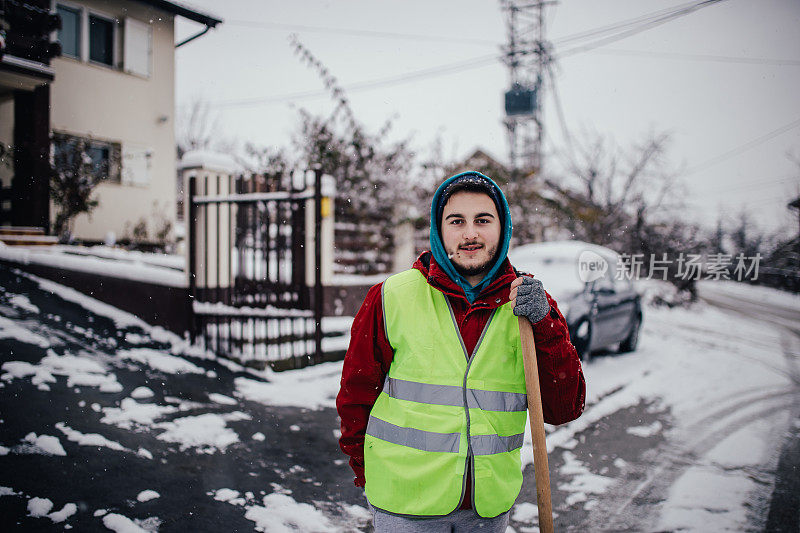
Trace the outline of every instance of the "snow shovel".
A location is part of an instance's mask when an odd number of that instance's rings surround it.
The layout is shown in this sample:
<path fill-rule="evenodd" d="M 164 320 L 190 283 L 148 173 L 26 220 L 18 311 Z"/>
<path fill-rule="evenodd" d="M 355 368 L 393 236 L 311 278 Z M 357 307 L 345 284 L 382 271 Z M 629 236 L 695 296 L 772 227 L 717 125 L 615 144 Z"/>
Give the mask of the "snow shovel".
<path fill-rule="evenodd" d="M 520 315 L 518 319 L 522 347 L 527 396 L 528 409 L 532 438 L 538 511 L 539 515 L 539 531 L 545 533 L 553 533 L 553 522 L 549 473 L 542 404 L 535 345 L 531 324 L 526 317 Z"/>

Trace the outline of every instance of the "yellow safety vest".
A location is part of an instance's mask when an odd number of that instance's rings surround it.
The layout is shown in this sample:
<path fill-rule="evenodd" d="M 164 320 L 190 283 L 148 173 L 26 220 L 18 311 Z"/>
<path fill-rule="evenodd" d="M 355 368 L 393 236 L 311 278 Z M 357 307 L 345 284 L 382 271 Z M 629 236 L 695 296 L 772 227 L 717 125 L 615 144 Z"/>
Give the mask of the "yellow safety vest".
<path fill-rule="evenodd" d="M 496 309 L 490 318 L 472 354 L 467 354 L 450 305 L 444 294 L 429 285 L 420 271 L 413 269 L 390 277 L 384 282 L 382 296 L 385 328 L 394 356 L 381 393 L 371 411 L 365 438 L 366 497 L 374 507 L 396 515 L 439 516 L 448 514 L 461 506 L 466 488 L 466 469 L 472 469 L 472 506 L 481 517 L 494 517 L 510 509 L 519 493 L 522 482 L 520 451 L 526 423 L 526 390 L 518 323 L 509 302 Z"/>

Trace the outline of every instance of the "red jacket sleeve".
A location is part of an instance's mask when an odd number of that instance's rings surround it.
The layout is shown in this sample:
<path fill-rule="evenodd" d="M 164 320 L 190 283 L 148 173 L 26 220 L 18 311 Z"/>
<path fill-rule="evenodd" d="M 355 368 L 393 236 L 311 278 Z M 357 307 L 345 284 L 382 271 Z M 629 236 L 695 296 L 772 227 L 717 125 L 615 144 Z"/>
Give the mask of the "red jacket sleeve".
<path fill-rule="evenodd" d="M 585 402 L 585 382 L 579 357 L 570 339 L 566 321 L 558 309 L 557 304 L 550 295 L 546 294 L 551 307 L 549 314 L 532 326 L 537 355 L 537 360 L 542 398 L 544 419 L 549 424 L 562 424 L 578 418 L 583 411 Z"/>
<path fill-rule="evenodd" d="M 364 487 L 364 437 L 370 412 L 383 387 L 383 382 L 393 359 L 393 351 L 388 342 L 383 323 L 381 289 L 382 283 L 370 289 L 352 324 L 350 343 L 344 359 L 341 382 L 336 404 L 341 423 L 341 436 L 339 442 L 342 451 L 350 457 L 350 465 L 355 474 L 355 485 Z"/>

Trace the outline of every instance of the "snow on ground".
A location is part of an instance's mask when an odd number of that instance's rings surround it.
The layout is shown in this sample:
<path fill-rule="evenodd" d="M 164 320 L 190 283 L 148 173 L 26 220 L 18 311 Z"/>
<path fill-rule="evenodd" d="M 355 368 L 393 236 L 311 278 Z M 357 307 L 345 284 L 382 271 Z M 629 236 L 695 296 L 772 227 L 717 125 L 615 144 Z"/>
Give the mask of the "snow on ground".
<path fill-rule="evenodd" d="M 22 309 L 28 312 L 33 313 L 39 313 L 40 311 L 38 307 L 32 304 L 26 295 L 18 294 L 14 294 L 9 297 L 9 302 L 14 306 Z"/>
<path fill-rule="evenodd" d="M 131 398 L 138 399 L 143 399 L 153 397 L 154 395 L 153 391 L 149 387 L 140 386 L 133 390 L 130 394 Z"/>
<path fill-rule="evenodd" d="M 41 435 L 31 432 L 26 435 L 22 444 L 14 447 L 13 451 L 18 454 L 35 453 L 47 455 L 66 456 L 67 454 L 57 437 L 48 435 Z"/>
<path fill-rule="evenodd" d="M 85 434 L 71 428 L 60 422 L 56 424 L 56 428 L 60 430 L 66 436 L 68 440 L 72 441 L 84 446 L 94 446 L 105 447 L 119 451 L 131 451 L 126 448 L 117 442 L 112 441 L 101 435 L 96 433 L 90 434 Z"/>
<path fill-rule="evenodd" d="M 181 452 L 192 447 L 199 453 L 215 453 L 219 451 L 224 451 L 226 447 L 240 440 L 236 432 L 226 426 L 226 421 L 249 420 L 250 416 L 240 412 L 235 412 L 222 415 L 211 413 L 180 418 L 171 421 L 154 424 L 154 428 L 166 430 L 156 437 L 160 440 L 180 444 Z"/>
<path fill-rule="evenodd" d="M 43 247 L 16 247 L 6 246 L 0 243 L 0 259 L 22 264 L 32 264 L 94 274 L 99 273 L 113 277 L 153 283 L 174 287 L 185 287 L 187 283 L 185 272 L 167 267 L 171 265 L 169 260 L 156 264 L 142 260 L 141 253 L 137 259 L 133 252 L 121 252 L 115 257 L 107 253 L 105 258 L 78 252 L 76 247 L 51 246 Z"/>
<path fill-rule="evenodd" d="M 612 485 L 613 479 L 594 474 L 569 451 L 578 445 L 578 435 L 608 415 L 644 401 L 671 415 L 672 428 L 667 431 L 667 440 L 698 459 L 674 483 L 660 515 L 659 529 L 702 531 L 711 520 L 720 525 L 719 531 L 747 524 L 747 497 L 772 482 L 753 470 L 773 460 L 774 443 L 786 423 L 785 408 L 791 400 L 792 383 L 780 347 L 794 342 L 778 329 L 698 303 L 690 309 L 646 308 L 639 350 L 635 353 L 594 359 L 584 364 L 587 386 L 587 410 L 579 420 L 556 428 L 548 427 L 548 451 L 560 453 L 566 461 L 558 473 L 563 479 L 558 488 L 569 493 L 568 504 L 585 507 Z M 140 387 L 113 407 L 93 405 L 93 410 L 103 412 L 101 422 L 130 430 L 155 432 L 159 439 L 199 453 L 220 453 L 241 438 L 227 424 L 248 415 L 241 413 L 195 415 L 163 421 L 164 417 L 203 405 L 232 406 L 243 400 L 281 406 L 313 408 L 334 407 L 343 363 L 335 362 L 287 372 L 250 372 L 268 381 L 237 377 L 235 398 L 211 393 L 206 404 L 176 401 L 178 405 L 160 405 L 137 402 L 153 396 L 151 389 Z M 362 507 L 330 509 L 297 502 L 287 494 L 275 492 L 258 501 L 243 496 L 234 488 L 220 488 L 212 497 L 242 507 L 245 515 L 259 531 L 340 531 L 343 524 L 367 522 L 370 514 Z M 29 377 L 34 385 L 45 389 L 60 376 L 66 376 L 70 386 L 90 386 L 109 393 L 121 390 L 109 362 L 88 354 L 58 355 L 51 349 L 37 365 L 19 361 L 3 362 L 0 383 Z M 205 373 L 200 367 L 174 354 L 187 346 L 183 340 L 159 328 L 153 328 L 137 318 L 60 285 L 25 274 L 43 288 L 92 311 L 111 318 L 121 327 L 139 326 L 146 334 L 172 344 L 171 354 L 144 348 L 118 352 L 118 356 L 164 373 Z M 30 434 L 19 444 L 5 442 L 0 452 L 67 454 L 56 436 Z M 0 337 L 10 337 L 46 348 L 50 341 L 21 326 L 27 323 L 0 318 Z M 152 530 L 159 520 L 134 521 L 113 512 L 102 517 L 107 528 L 120 532 Z M 116 449 L 122 446 L 98 434 L 83 434 L 63 424 L 57 427 L 70 442 Z M 512 518 L 522 524 L 536 521 L 534 502 L 522 502 L 515 507 Z M 631 437 L 649 437 L 664 430 L 657 422 L 628 428 Z M 529 432 L 523 446 L 523 466 L 533 464 Z M 763 289 L 736 285 L 734 292 L 751 291 L 753 299 L 765 299 Z M 349 318 L 326 318 L 326 327 L 349 325 Z M 24 300 L 13 299 L 14 306 L 31 311 Z M 15 494 L 12 488 L 0 488 L 0 496 Z M 248 438 L 262 440 L 268 437 L 258 432 Z M 43 512 L 45 503 L 35 503 L 35 512 Z M 346 348 L 347 338 L 334 340 Z M 136 453 L 153 458 L 147 449 Z M 622 460 L 614 463 L 623 470 L 626 466 Z M 49 516 L 53 503 L 41 516 Z M 66 506 L 55 515 L 71 511 Z"/>
<path fill-rule="evenodd" d="M 674 425 L 666 436 L 683 452 L 700 456 L 701 465 L 688 471 L 674 486 L 663 508 L 664 515 L 658 530 L 687 529 L 693 531 L 704 531 L 709 519 L 719 514 L 718 501 L 723 501 L 731 516 L 720 516 L 720 524 L 745 524 L 743 509 L 755 490 L 769 491 L 773 478 L 753 480 L 747 465 L 757 464 L 768 471 L 774 464 L 761 455 L 749 456 L 736 450 L 774 450 L 788 424 L 786 413 L 792 400 L 792 379 L 781 347 L 794 343 L 791 349 L 798 354 L 797 338 L 779 329 L 700 303 L 689 309 L 646 308 L 639 348 L 635 353 L 593 359 L 583 365 L 587 386 L 587 408 L 578 420 L 556 428 L 548 427 L 548 451 L 569 450 L 577 446 L 576 435 L 614 412 L 646 402 L 653 402 L 653 410 L 669 410 Z M 579 503 L 586 488 L 573 480 L 559 487 L 572 493 L 568 498 L 571 503 Z M 645 437 L 661 432 L 660 422 L 649 426 L 630 427 L 629 434 Z M 532 447 L 528 431 L 522 451 L 523 464 L 532 464 Z M 760 431 L 747 425 L 762 418 L 767 423 Z M 710 442 L 719 446 L 710 451 Z M 707 490 L 715 493 L 705 498 Z"/>
<path fill-rule="evenodd" d="M 237 392 L 244 399 L 270 405 L 295 406 L 317 409 L 324 407 L 335 407 L 335 398 L 338 393 L 343 362 L 331 362 L 286 372 L 277 372 L 265 371 L 268 383 L 241 377 L 235 380 Z"/>
<path fill-rule="evenodd" d="M 659 434 L 663 430 L 662 422 L 656 421 L 651 424 L 646 426 L 638 426 L 630 427 L 625 431 L 629 434 L 640 437 L 644 438 Z"/>
<path fill-rule="evenodd" d="M 136 499 L 140 502 L 146 502 L 160 497 L 160 493 L 150 489 L 142 491 L 138 494 Z"/>
<path fill-rule="evenodd" d="M 31 376 L 33 384 L 42 390 L 49 390 L 47 383 L 55 383 L 55 375 L 67 377 L 67 386 L 72 387 L 83 386 L 96 387 L 102 392 L 114 393 L 122 391 L 122 387 L 106 366 L 96 359 L 81 355 L 58 355 L 52 350 L 48 350 L 47 354 L 39 363 L 35 365 L 22 361 L 11 361 L 4 363 L 0 368 L 4 373 L 0 375 L 1 380 L 10 381 Z"/>
<path fill-rule="evenodd" d="M 235 399 L 225 395 L 217 393 L 210 393 L 208 396 L 210 401 L 224 405 L 237 405 L 238 401 Z"/>
<path fill-rule="evenodd" d="M 179 408 L 171 405 L 163 406 L 155 404 L 139 403 L 131 398 L 125 398 L 120 403 L 120 407 L 106 407 L 101 409 L 105 415 L 101 420 L 101 422 L 119 427 L 125 429 L 131 429 L 137 426 L 152 426 L 155 420 L 172 413 L 179 411 Z"/>
<path fill-rule="evenodd" d="M 152 531 L 157 531 L 161 522 L 157 517 L 152 517 L 145 520 L 133 520 L 123 515 L 115 513 L 104 514 L 102 520 L 105 527 L 117 533 L 148 533 Z"/>
<path fill-rule="evenodd" d="M 567 498 L 566 503 L 571 506 L 578 503 L 587 502 L 582 506 L 586 509 L 591 509 L 595 501 L 587 501 L 592 495 L 601 494 L 614 483 L 614 479 L 592 473 L 585 464 L 575 458 L 571 452 L 565 451 L 563 455 L 564 460 L 564 464 L 560 469 L 560 474 L 565 477 L 570 476 L 570 481 L 559 485 L 558 488 L 571 493 Z"/>
<path fill-rule="evenodd" d="M 699 291 L 713 291 L 716 293 L 743 298 L 756 302 L 778 305 L 789 309 L 800 310 L 800 294 L 796 294 L 768 287 L 751 285 L 734 281 L 722 280 L 703 280 L 698 283 Z"/>
<path fill-rule="evenodd" d="M 273 493 L 263 497 L 263 506 L 255 505 L 246 507 L 245 518 L 254 522 L 256 530 L 271 533 L 291 533 L 297 530 L 312 533 L 323 532 L 336 532 L 337 530 L 326 516 L 319 510 L 309 504 L 297 502 L 288 495 Z"/>
<path fill-rule="evenodd" d="M 9 338 L 19 340 L 20 342 L 32 344 L 45 348 L 50 347 L 51 344 L 49 340 L 24 327 L 25 321 L 13 320 L 0 315 L 0 338 Z"/>
<path fill-rule="evenodd" d="M 158 326 L 152 326 L 134 315 L 109 305 L 73 289 L 49 280 L 16 269 L 14 273 L 27 278 L 37 283 L 41 289 L 65 300 L 79 305 L 94 314 L 108 318 L 114 322 L 119 329 L 138 328 L 144 331 L 148 337 L 159 342 L 170 344 L 172 353 L 189 353 L 196 357 L 212 357 L 207 353 L 188 345 L 186 341 L 177 335 Z"/>
<path fill-rule="evenodd" d="M 771 485 L 771 480 L 762 473 L 762 465 L 774 466 L 777 461 L 768 436 L 779 437 L 781 432 L 775 428 L 786 427 L 788 420 L 787 413 L 780 413 L 775 417 L 761 418 L 745 426 L 712 448 L 703 458 L 702 462 L 687 469 L 672 487 L 658 524 L 658 530 L 683 531 L 703 531 L 703 524 L 714 523 L 716 531 L 741 531 L 742 525 L 747 523 L 747 514 L 752 511 L 752 496 L 762 491 L 764 484 Z"/>
<path fill-rule="evenodd" d="M 148 348 L 138 348 L 131 350 L 121 350 L 116 352 L 117 358 L 132 360 L 146 365 L 155 370 L 170 374 L 191 373 L 200 374 L 204 374 L 205 370 L 190 362 L 183 358 Z"/>

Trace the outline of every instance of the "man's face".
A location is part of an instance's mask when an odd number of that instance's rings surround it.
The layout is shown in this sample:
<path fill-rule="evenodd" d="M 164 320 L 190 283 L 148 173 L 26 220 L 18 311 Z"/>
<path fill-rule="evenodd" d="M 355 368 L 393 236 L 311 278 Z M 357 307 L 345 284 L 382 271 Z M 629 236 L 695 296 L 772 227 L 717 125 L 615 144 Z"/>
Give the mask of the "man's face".
<path fill-rule="evenodd" d="M 443 210 L 441 225 L 441 231 L 444 247 L 457 271 L 474 286 L 479 283 L 492 266 L 500 241 L 502 229 L 497 210 L 493 201 L 487 194 L 463 191 L 454 194 L 449 198 Z"/>

